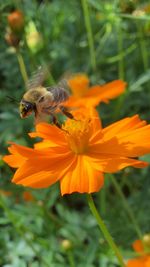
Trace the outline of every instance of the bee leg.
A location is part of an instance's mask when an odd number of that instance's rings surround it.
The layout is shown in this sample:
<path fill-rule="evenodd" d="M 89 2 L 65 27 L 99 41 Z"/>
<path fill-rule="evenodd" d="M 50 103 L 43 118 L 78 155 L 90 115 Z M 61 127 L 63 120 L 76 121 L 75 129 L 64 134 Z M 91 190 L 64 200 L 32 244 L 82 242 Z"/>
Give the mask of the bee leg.
<path fill-rule="evenodd" d="M 52 114 L 51 113 L 52 122 L 53 124 L 57 126 L 57 127 L 61 129 L 61 125 L 58 121 L 56 117 Z"/>
<path fill-rule="evenodd" d="M 67 107 L 63 106 L 59 106 L 60 109 L 62 113 L 66 116 L 71 119 L 74 119 L 73 115 L 69 112 Z"/>

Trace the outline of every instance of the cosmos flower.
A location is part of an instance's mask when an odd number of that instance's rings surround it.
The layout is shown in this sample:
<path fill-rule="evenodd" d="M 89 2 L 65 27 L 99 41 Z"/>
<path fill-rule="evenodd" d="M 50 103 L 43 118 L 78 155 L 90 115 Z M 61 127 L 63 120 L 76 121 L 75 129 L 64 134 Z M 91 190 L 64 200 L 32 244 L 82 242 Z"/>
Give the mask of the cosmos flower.
<path fill-rule="evenodd" d="M 130 267 L 150 267 L 150 235 L 146 235 L 143 237 L 143 241 L 139 240 L 137 240 L 133 243 L 133 247 L 136 253 L 137 252 L 139 255 L 139 256 L 133 259 L 128 260 L 127 265 L 125 266 Z"/>
<path fill-rule="evenodd" d="M 126 83 L 120 80 L 116 80 L 103 85 L 99 85 L 91 86 L 90 88 L 89 84 L 90 82 L 88 77 L 84 74 L 77 74 L 68 79 L 68 84 L 72 94 L 69 99 L 66 103 L 67 106 L 74 107 L 79 107 L 84 106 L 89 107 L 93 107 L 97 106 L 100 102 L 103 102 L 108 103 L 110 99 L 113 99 L 121 94 L 125 91 Z"/>
<path fill-rule="evenodd" d="M 9 149 L 10 155 L 3 157 L 4 161 L 12 167 L 17 169 L 13 177 L 12 182 L 18 184 L 35 188 L 41 188 L 48 187 L 60 180 L 61 195 L 70 194 L 74 192 L 85 193 L 98 192 L 103 185 L 104 179 L 103 173 L 114 173 L 126 167 L 131 166 L 138 168 L 146 167 L 149 164 L 135 158 L 139 156 L 150 153 L 150 125 L 146 125 L 146 121 L 141 121 L 137 115 L 123 119 L 107 127 L 102 128 L 99 117 L 95 109 L 89 110 L 83 110 L 81 109 L 74 114 L 76 120 L 67 119 L 61 129 L 53 125 L 45 123 L 39 123 L 36 127 L 36 132 L 30 133 L 30 137 L 41 137 L 43 140 L 35 144 L 34 148 L 30 148 L 12 143 Z"/>

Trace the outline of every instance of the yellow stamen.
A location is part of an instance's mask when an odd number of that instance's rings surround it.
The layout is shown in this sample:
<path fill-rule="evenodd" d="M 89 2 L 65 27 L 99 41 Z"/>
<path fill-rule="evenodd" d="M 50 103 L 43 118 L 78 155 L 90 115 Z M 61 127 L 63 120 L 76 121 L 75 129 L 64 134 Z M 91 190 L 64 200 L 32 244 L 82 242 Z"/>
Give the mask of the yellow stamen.
<path fill-rule="evenodd" d="M 75 75 L 71 78 L 68 80 L 68 84 L 71 90 L 74 97 L 80 98 L 85 95 L 89 88 L 89 81 L 88 77 L 84 74 L 77 74 Z"/>
<path fill-rule="evenodd" d="M 88 146 L 90 135 L 90 125 L 89 118 L 87 121 L 87 119 L 83 121 L 77 120 L 67 120 L 63 128 L 66 132 L 66 136 L 70 149 L 76 154 L 83 154 L 87 152 L 88 150 Z"/>

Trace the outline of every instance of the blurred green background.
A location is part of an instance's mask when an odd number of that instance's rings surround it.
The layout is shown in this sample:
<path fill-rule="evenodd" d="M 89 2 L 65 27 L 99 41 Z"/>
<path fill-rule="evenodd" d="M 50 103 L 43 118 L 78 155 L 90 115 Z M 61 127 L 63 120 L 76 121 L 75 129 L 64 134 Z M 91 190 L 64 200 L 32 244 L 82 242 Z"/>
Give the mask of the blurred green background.
<path fill-rule="evenodd" d="M 33 129 L 33 116 L 22 121 L 19 115 L 18 104 L 25 91 L 25 76 L 20 66 L 23 59 L 28 77 L 42 64 L 46 64 L 50 69 L 49 85 L 59 81 L 64 74 L 69 73 L 83 72 L 88 74 L 92 84 L 108 82 L 117 79 L 122 79 L 126 81 L 128 86 L 125 94 L 109 103 L 109 105 L 103 104 L 98 107 L 104 126 L 121 118 L 138 113 L 140 117 L 150 122 L 150 1 L 126 0 L 107 1 L 91 0 L 47 0 L 43 1 L 33 0 L 0 0 L 0 146 L 0 157 L 7 154 L 8 140 L 24 145 L 32 145 L 27 133 Z M 115 267 L 119 266 L 114 256 L 97 227 L 94 219 L 91 215 L 87 205 L 85 195 L 77 194 L 61 197 L 58 184 L 47 189 L 37 190 L 27 189 L 11 184 L 11 178 L 14 172 L 0 159 L 0 266 L 7 267 L 43 267 L 47 266 L 52 267 L 74 266 L 85 267 Z M 120 197 L 116 186 L 109 177 L 106 177 L 105 186 L 99 193 L 94 194 L 95 202 L 116 242 L 120 247 L 124 258 L 129 258 L 132 254 L 131 243 L 138 238 L 135 227 L 132 223 L 129 215 L 124 206 L 125 199 L 135 216 L 136 221 L 143 234 L 150 232 L 150 185 L 149 168 L 138 170 L 128 168 L 114 176 L 124 195 L 124 199 Z M 8 23 L 8 17 L 14 10 L 21 10 L 24 17 L 24 28 L 15 33 L 19 41 L 19 45 L 10 44 L 10 27 Z M 8 96 L 16 99 L 16 103 L 10 100 Z M 144 159 L 150 161 L 150 157 L 145 155 Z"/>

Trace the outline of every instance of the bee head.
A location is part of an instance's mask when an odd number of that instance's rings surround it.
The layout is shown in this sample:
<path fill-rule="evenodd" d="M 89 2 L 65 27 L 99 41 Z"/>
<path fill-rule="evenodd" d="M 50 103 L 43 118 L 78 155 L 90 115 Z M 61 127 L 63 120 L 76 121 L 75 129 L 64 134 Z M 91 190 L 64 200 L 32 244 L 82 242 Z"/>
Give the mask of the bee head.
<path fill-rule="evenodd" d="M 35 104 L 29 102 L 22 99 L 20 103 L 19 110 L 20 110 L 20 114 L 21 118 L 24 118 L 28 116 L 34 111 L 36 110 Z"/>

